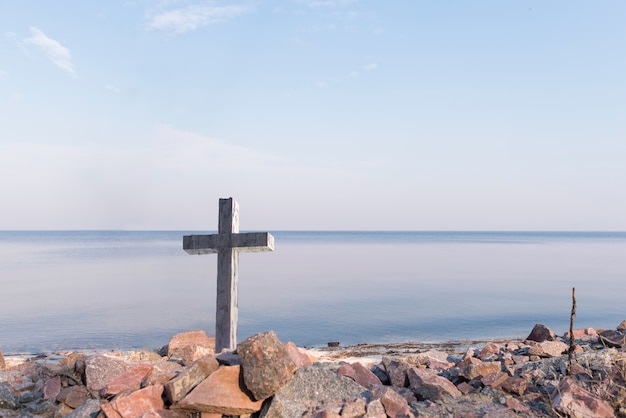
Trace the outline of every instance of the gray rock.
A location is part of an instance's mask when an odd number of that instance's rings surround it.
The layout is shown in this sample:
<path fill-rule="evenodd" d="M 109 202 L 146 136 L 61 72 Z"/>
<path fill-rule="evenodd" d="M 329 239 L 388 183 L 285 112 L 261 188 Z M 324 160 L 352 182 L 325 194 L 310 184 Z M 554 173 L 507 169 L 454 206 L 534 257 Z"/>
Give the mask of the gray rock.
<path fill-rule="evenodd" d="M 63 418 L 95 418 L 99 414 L 100 410 L 100 401 L 93 399 L 88 399 L 76 409 Z"/>
<path fill-rule="evenodd" d="M 86 385 L 90 392 L 96 394 L 110 382 L 132 368 L 132 364 L 125 360 L 115 357 L 102 355 L 91 357 L 85 361 L 85 379 Z"/>
<path fill-rule="evenodd" d="M 0 409 L 16 409 L 18 405 L 16 398 L 15 398 L 9 385 L 4 382 L 0 382 Z"/>
<path fill-rule="evenodd" d="M 293 378 L 285 385 L 277 391 L 268 407 L 261 412 L 260 417 L 271 418 L 290 416 L 302 416 L 302 413 L 309 409 L 321 405 L 336 404 L 341 405 L 346 401 L 353 401 L 367 392 L 364 388 L 350 379 L 339 375 L 329 369 L 313 365 L 303 367 L 297 370 Z"/>

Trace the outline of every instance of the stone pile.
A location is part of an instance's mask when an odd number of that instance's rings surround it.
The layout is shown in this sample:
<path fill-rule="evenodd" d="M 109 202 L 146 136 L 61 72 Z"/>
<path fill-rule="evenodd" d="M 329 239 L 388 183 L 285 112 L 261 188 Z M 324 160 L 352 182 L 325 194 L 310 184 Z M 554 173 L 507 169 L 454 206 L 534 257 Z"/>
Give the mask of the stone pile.
<path fill-rule="evenodd" d="M 291 343 L 282 344 L 273 331 L 255 335 L 242 342 L 234 352 L 213 353 L 214 341 L 201 331 L 178 334 L 159 352 L 68 353 L 57 360 L 44 356 L 13 365 L 0 356 L 0 417 L 141 418 L 229 417 L 272 418 L 319 418 L 483 417 L 487 418 L 526 416 L 614 417 L 626 415 L 626 321 L 615 330 L 597 332 L 591 328 L 573 331 L 576 347 L 571 366 L 568 359 L 569 335 L 559 337 L 547 327 L 537 324 L 526 340 L 487 344 L 483 347 L 451 352 L 437 349 L 383 356 L 374 362 L 365 359 L 322 361 Z"/>

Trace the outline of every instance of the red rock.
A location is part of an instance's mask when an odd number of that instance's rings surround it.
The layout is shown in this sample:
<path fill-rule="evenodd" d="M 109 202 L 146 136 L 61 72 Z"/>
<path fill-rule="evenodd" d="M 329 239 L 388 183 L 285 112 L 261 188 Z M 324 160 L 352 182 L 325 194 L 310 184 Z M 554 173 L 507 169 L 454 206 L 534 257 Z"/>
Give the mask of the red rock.
<path fill-rule="evenodd" d="M 240 375 L 240 366 L 221 366 L 194 389 L 174 407 L 181 409 L 188 409 L 196 411 L 227 415 L 239 415 L 250 414 L 260 410 L 263 401 L 255 401 L 248 395 L 244 392 L 245 388 L 241 386 Z"/>
<path fill-rule="evenodd" d="M 499 372 L 493 372 L 486 375 L 482 377 L 481 381 L 484 386 L 498 387 L 510 377 L 507 373 L 498 371 Z"/>
<path fill-rule="evenodd" d="M 574 379 L 568 376 L 562 379 L 554 393 L 552 399 L 553 406 L 557 411 L 573 417 L 615 418 L 615 414 L 613 409 L 608 402 L 595 397 L 590 393 L 578 385 Z"/>
<path fill-rule="evenodd" d="M 466 395 L 471 392 L 475 390 L 475 389 L 473 386 L 466 382 L 461 382 L 461 383 L 457 385 L 457 389 L 464 395 Z"/>
<path fill-rule="evenodd" d="M 529 412 L 530 408 L 514 398 L 508 398 L 506 401 L 506 406 L 510 409 L 514 410 L 515 412 L 522 413 Z"/>
<path fill-rule="evenodd" d="M 380 399 L 375 399 L 367 404 L 366 409 L 366 413 L 365 418 L 387 418 L 387 413 L 386 415 L 385 408 Z"/>
<path fill-rule="evenodd" d="M 200 330 L 192 331 L 180 333 L 173 336 L 168 343 L 168 350 L 167 355 L 170 357 L 175 354 L 179 355 L 185 365 L 189 365 L 200 358 L 206 355 L 215 353 L 215 338 L 209 338 L 204 331 Z"/>
<path fill-rule="evenodd" d="M 455 385 L 447 379 L 438 375 L 434 371 L 426 369 L 420 369 L 414 367 L 408 370 L 407 374 L 410 384 L 410 388 L 416 393 L 420 387 L 429 386 L 434 388 L 453 397 L 457 397 L 462 395 Z"/>
<path fill-rule="evenodd" d="M 618 325 L 616 329 L 619 331 L 626 331 L 626 320 L 624 320 Z"/>
<path fill-rule="evenodd" d="M 525 363 L 529 361 L 529 356 L 521 355 L 514 355 L 513 354 L 512 359 L 515 364 L 521 364 Z"/>
<path fill-rule="evenodd" d="M 562 355 L 568 348 L 566 344 L 560 341 L 544 341 L 539 343 L 533 344 L 529 347 L 528 354 L 531 356 L 535 355 L 541 357 L 558 357 Z"/>
<path fill-rule="evenodd" d="M 164 409 L 164 404 L 162 399 L 163 387 L 159 385 L 153 385 L 126 395 L 122 395 L 115 398 L 110 402 L 102 405 L 101 409 L 107 418 L 139 418 L 146 413 L 150 411 Z"/>
<path fill-rule="evenodd" d="M 619 331 L 607 330 L 599 333 L 599 340 L 604 344 L 609 347 L 614 347 L 619 348 L 626 345 L 626 336 Z"/>
<path fill-rule="evenodd" d="M 297 347 L 295 343 L 291 342 L 286 342 L 285 347 L 290 356 L 297 368 L 313 364 L 313 361 L 310 356 L 303 352 Z"/>
<path fill-rule="evenodd" d="M 525 393 L 528 388 L 530 384 L 528 381 L 522 378 L 514 377 L 509 377 L 501 384 L 501 388 L 510 393 L 515 394 L 521 396 Z"/>
<path fill-rule="evenodd" d="M 475 379 L 480 376 L 484 376 L 490 373 L 497 372 L 501 371 L 502 367 L 501 363 L 497 361 L 492 362 L 482 362 L 475 364 L 471 364 L 465 368 L 461 370 L 460 374 L 469 380 Z"/>
<path fill-rule="evenodd" d="M 414 417 L 405 399 L 391 388 L 379 386 L 372 389 L 372 395 L 374 399 L 380 399 L 381 402 L 388 417 L 393 418 L 399 418 Z M 369 407 L 368 409 L 368 415 L 369 413 Z"/>
<path fill-rule="evenodd" d="M 428 361 L 427 365 L 429 369 L 432 369 L 437 371 L 440 372 L 450 369 L 452 367 L 454 367 L 454 363 L 444 362 L 439 361 L 434 359 L 429 361 Z"/>
<path fill-rule="evenodd" d="M 343 376 L 349 377 L 357 383 L 366 388 L 371 389 L 375 385 L 382 385 L 382 383 L 378 377 L 372 372 L 360 363 L 356 362 L 351 364 L 344 364 L 340 366 L 337 372 Z"/>
<path fill-rule="evenodd" d="M 61 380 L 60 376 L 56 376 L 46 380 L 43 390 L 44 400 L 54 399 L 58 396 L 61 390 Z"/>
<path fill-rule="evenodd" d="M 211 355 L 207 355 L 196 361 L 175 378 L 164 385 L 164 390 L 165 396 L 169 403 L 175 403 L 179 401 L 212 373 L 218 369 L 219 365 L 216 359 Z"/>
<path fill-rule="evenodd" d="M 460 361 L 457 365 L 457 367 L 461 368 L 465 368 L 471 365 L 476 364 L 481 364 L 482 362 L 481 360 L 475 357 L 465 357 L 464 359 Z"/>
<path fill-rule="evenodd" d="M 69 386 L 69 387 L 62 389 L 56 398 L 57 401 L 66 405 L 72 408 L 77 408 L 86 401 L 89 397 L 89 392 L 85 387 L 81 386 Z"/>
<path fill-rule="evenodd" d="M 586 337 L 595 337 L 597 336 L 597 332 L 592 328 L 583 328 L 585 329 L 581 329 L 573 330 L 573 335 L 575 339 L 578 339 Z M 564 338 L 570 339 L 569 338 L 569 331 L 564 334 Z"/>
<path fill-rule="evenodd" d="M 109 382 L 100 392 L 102 397 L 107 397 L 112 395 L 116 395 L 124 391 L 134 391 L 140 389 L 142 381 L 151 373 L 154 367 L 148 363 L 143 363 L 136 366 Z"/>
<path fill-rule="evenodd" d="M 273 331 L 267 331 L 250 337 L 238 345 L 237 350 L 241 360 L 241 367 L 245 386 L 252 395 L 254 400 L 262 400 L 272 396 L 275 392 L 292 378 L 297 368 L 288 352 Z"/>
<path fill-rule="evenodd" d="M 556 334 L 548 327 L 542 324 L 536 324 L 529 335 L 525 340 L 537 341 L 535 342 L 551 341 L 555 340 Z"/>

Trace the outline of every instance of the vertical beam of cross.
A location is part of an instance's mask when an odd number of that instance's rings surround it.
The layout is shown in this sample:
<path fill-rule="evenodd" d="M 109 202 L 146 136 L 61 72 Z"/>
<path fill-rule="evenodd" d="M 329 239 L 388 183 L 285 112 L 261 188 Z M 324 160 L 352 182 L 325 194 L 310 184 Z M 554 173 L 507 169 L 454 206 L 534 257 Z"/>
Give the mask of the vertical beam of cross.
<path fill-rule="evenodd" d="M 239 210 L 237 202 L 233 198 L 219 199 L 218 234 L 206 235 L 192 235 L 183 237 L 183 249 L 190 254 L 197 254 L 218 253 L 217 263 L 216 322 L 216 353 L 225 348 L 233 351 L 237 345 L 238 295 L 238 268 L 239 252 L 255 252 L 274 251 L 274 237 L 268 233 L 239 233 Z"/>

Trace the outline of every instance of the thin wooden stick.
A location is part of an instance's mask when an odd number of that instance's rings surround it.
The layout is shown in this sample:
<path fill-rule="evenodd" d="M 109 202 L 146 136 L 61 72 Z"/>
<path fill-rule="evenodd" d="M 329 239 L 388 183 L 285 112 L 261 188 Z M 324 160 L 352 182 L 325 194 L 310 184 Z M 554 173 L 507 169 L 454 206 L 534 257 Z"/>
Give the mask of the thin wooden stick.
<path fill-rule="evenodd" d="M 568 352 L 568 358 L 567 375 L 571 375 L 571 370 L 573 363 L 573 355 L 575 351 L 576 347 L 575 339 L 573 333 L 573 328 L 574 318 L 576 314 L 576 304 L 575 293 L 575 289 L 573 286 L 572 291 L 572 308 L 570 318 L 570 325 L 569 332 L 570 342 Z"/>

